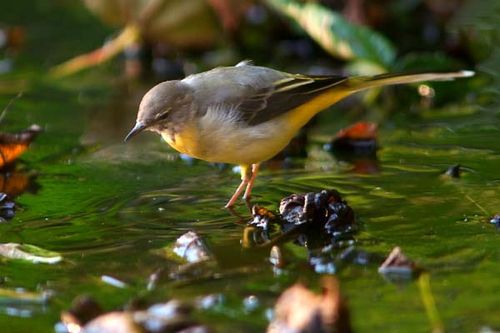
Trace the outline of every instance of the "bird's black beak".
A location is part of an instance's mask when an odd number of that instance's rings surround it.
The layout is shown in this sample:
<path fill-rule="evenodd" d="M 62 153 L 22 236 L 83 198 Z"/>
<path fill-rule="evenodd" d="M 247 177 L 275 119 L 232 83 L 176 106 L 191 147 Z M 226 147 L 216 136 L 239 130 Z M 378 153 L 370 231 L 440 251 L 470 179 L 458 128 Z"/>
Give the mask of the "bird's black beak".
<path fill-rule="evenodd" d="M 124 142 L 128 142 L 127 141 L 141 132 L 148 127 L 143 122 L 139 121 L 137 121 L 135 125 L 132 129 L 127 135 L 124 140 Z"/>

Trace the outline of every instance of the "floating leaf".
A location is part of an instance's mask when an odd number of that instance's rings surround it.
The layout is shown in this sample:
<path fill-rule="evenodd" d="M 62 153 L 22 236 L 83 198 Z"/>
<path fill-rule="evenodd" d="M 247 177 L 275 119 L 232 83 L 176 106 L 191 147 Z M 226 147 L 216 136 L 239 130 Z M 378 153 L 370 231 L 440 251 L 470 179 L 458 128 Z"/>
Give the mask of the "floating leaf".
<path fill-rule="evenodd" d="M 8 243 L 0 244 L 0 256 L 10 259 L 21 260 L 28 261 L 34 263 L 41 263 L 54 264 L 60 262 L 62 258 L 59 253 L 43 249 L 39 247 L 32 245 L 26 244 Z"/>
<path fill-rule="evenodd" d="M 27 150 L 30 144 L 41 131 L 41 127 L 37 125 L 33 125 L 27 129 L 17 133 L 0 133 L 0 168 L 4 168 L 4 167 L 13 163 L 18 157 L 20 155 Z"/>
<path fill-rule="evenodd" d="M 303 3 L 293 0 L 266 0 L 270 5 L 280 12 L 290 17 L 297 23 L 330 54 L 345 60 L 365 60 L 375 64 L 379 65 L 381 71 L 390 67 L 395 58 L 395 48 L 385 37 L 365 27 L 352 24 L 339 14 L 319 4 L 312 2 Z"/>

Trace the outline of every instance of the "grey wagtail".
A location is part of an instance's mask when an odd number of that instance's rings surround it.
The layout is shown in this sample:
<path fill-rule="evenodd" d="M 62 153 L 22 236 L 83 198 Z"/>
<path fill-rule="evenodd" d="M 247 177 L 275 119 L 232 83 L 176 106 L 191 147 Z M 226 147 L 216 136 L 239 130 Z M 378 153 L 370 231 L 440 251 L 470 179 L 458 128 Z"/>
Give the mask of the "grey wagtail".
<path fill-rule="evenodd" d="M 241 166 L 241 183 L 225 206 L 230 208 L 245 189 L 243 198 L 248 200 L 261 162 L 268 160 L 282 150 L 299 130 L 316 114 L 344 98 L 356 92 L 374 87 L 435 80 L 447 80 L 475 75 L 473 71 L 462 71 L 443 73 L 399 74 L 386 74 L 369 77 L 363 76 L 350 77 L 336 76 L 309 76 L 298 74 L 292 74 L 265 67 L 255 66 L 248 61 L 243 61 L 232 67 L 221 67 L 197 74 L 191 75 L 181 80 L 168 81 L 160 83 L 147 92 L 140 103 L 136 124 L 126 137 L 125 141 L 145 130 L 156 132 L 171 146 L 180 152 L 205 161 L 236 164 Z"/>

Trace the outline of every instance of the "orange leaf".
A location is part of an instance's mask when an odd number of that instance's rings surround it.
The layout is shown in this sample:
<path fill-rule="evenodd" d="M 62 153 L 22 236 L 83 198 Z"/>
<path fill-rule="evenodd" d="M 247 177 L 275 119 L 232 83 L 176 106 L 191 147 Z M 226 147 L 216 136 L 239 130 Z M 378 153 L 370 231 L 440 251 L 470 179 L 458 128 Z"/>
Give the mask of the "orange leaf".
<path fill-rule="evenodd" d="M 41 130 L 40 126 L 36 125 L 32 125 L 31 127 L 27 129 L 17 133 L 0 133 L 0 169 L 8 165 L 13 163 L 22 153 L 28 149 L 29 145 L 34 139 Z"/>
<path fill-rule="evenodd" d="M 341 130 L 336 134 L 336 138 L 340 138 L 357 139 L 357 140 L 364 139 L 376 139 L 377 135 L 377 124 L 369 122 L 358 122 L 351 126 Z"/>

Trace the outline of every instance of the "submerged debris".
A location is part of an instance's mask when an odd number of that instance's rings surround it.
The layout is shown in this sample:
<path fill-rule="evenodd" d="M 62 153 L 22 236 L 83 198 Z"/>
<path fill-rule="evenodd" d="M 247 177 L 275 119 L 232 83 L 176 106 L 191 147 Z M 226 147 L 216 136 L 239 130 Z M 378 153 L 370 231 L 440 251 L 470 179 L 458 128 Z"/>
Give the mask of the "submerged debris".
<path fill-rule="evenodd" d="M 406 256 L 399 247 L 395 247 L 388 256 L 378 269 L 378 272 L 390 281 L 395 282 L 403 280 L 408 280 L 417 276 L 421 273 L 422 270 L 416 266 L 417 265 Z"/>
<path fill-rule="evenodd" d="M 130 311 L 112 311 L 104 314 L 100 307 L 96 302 L 84 296 L 78 298 L 74 301 L 71 309 L 61 314 L 61 322 L 65 329 L 68 333 L 79 332 L 111 333 L 120 332 L 133 333 L 137 332 L 144 333 L 181 333 L 191 332 L 202 333 L 209 332 L 208 328 L 197 323 L 191 317 L 193 308 L 189 305 L 176 300 L 172 300 L 165 303 L 155 304 L 144 310 Z"/>
<path fill-rule="evenodd" d="M 335 232 L 344 231 L 352 226 L 354 222 L 354 215 L 353 211 L 341 197 L 338 191 L 334 190 L 323 190 L 317 193 L 312 192 L 300 195 L 294 194 L 281 200 L 279 209 L 281 217 L 285 222 L 296 225 L 305 223 L 314 224 L 322 226 L 327 233 L 333 235 Z"/>
<path fill-rule="evenodd" d="M 249 222 L 249 224 L 267 230 L 270 224 L 272 223 L 279 222 L 279 217 L 278 217 L 272 212 L 266 208 L 255 205 L 252 208 L 252 212 L 253 220 Z"/>
<path fill-rule="evenodd" d="M 278 215 L 262 207 L 254 206 L 252 210 L 253 220 L 249 221 L 249 226 L 245 228 L 242 241 L 243 246 L 247 248 L 258 246 L 271 246 L 286 240 L 294 240 L 298 244 L 306 247 L 310 250 L 316 250 L 333 244 L 344 246 L 346 240 L 351 246 L 352 235 L 355 230 L 354 212 L 342 198 L 336 190 L 323 190 L 316 193 L 294 194 L 281 200 Z M 277 253 L 276 249 L 271 255 L 271 260 L 275 266 Z"/>
<path fill-rule="evenodd" d="M 12 201 L 8 200 L 8 198 L 7 194 L 3 193 L 0 192 L 0 223 L 9 220 L 13 218 L 15 214 L 15 203 Z"/>
<path fill-rule="evenodd" d="M 279 298 L 275 306 L 275 314 L 274 318 L 268 327 L 267 333 L 280 333 L 291 332 L 304 333 L 308 332 L 323 333 L 331 332 L 346 333 L 352 331 L 350 323 L 349 313 L 346 305 L 340 295 L 338 283 L 336 279 L 330 276 L 323 279 L 322 283 L 323 287 L 323 293 L 318 295 L 310 291 L 302 284 L 298 283 L 287 289 Z"/>
<path fill-rule="evenodd" d="M 8 243 L 2 243 L 0 246 L 0 256 L 10 259 L 28 261 L 32 263 L 39 263 L 54 264 L 59 262 L 63 259 L 60 254 L 56 252 L 46 250 L 36 246 L 28 244 Z"/>

